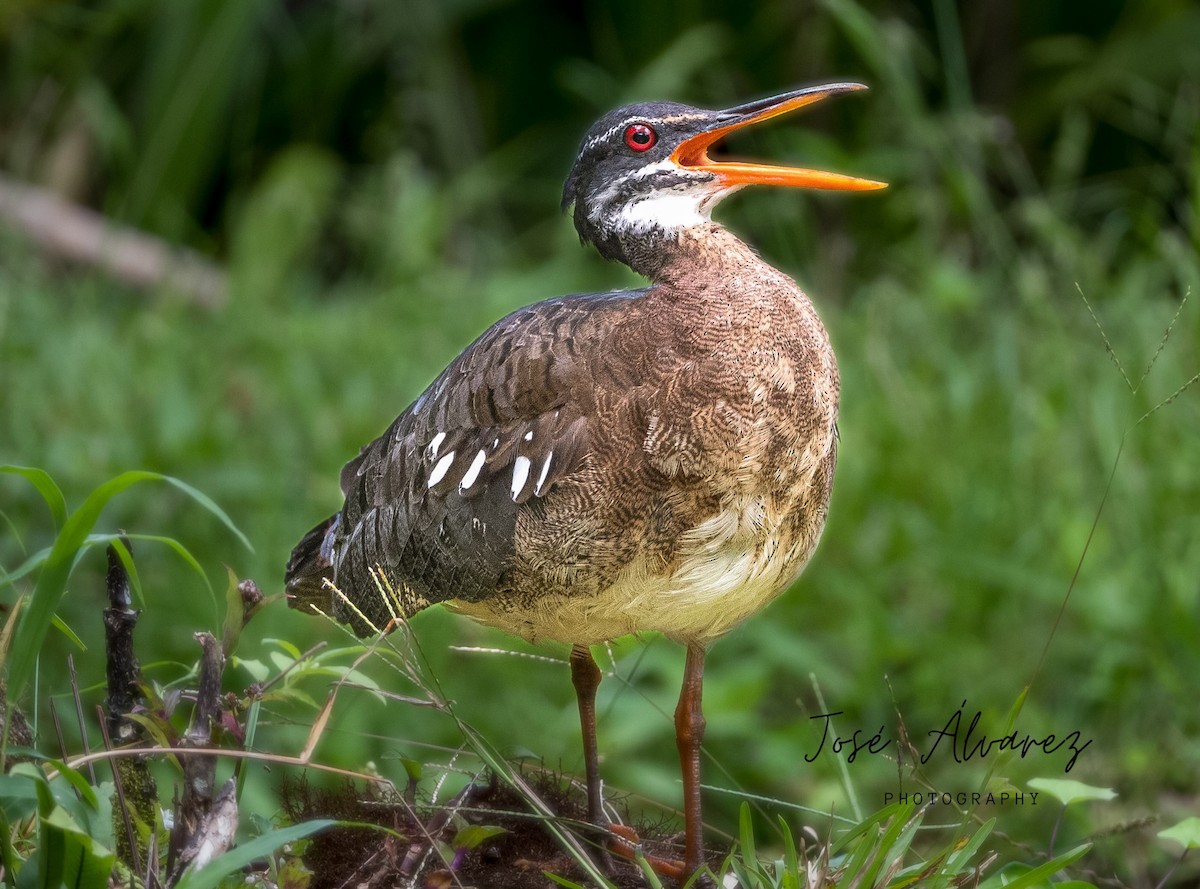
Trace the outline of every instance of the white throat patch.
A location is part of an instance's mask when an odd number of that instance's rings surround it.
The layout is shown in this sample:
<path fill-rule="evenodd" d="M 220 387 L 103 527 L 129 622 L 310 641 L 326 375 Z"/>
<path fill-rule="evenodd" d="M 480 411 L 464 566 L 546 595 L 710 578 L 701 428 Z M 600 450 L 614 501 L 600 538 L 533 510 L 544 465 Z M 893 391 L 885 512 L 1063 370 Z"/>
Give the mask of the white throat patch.
<path fill-rule="evenodd" d="M 617 225 L 620 230 L 642 231 L 655 228 L 669 231 L 703 224 L 711 220 L 711 209 L 704 207 L 704 195 L 689 191 L 680 190 L 660 193 L 633 202 L 622 207 L 619 212 Z"/>
<path fill-rule="evenodd" d="M 670 232 L 709 223 L 713 209 L 722 199 L 737 189 L 693 185 L 654 193 L 622 206 L 616 218 L 617 228 L 627 231 L 645 231 L 655 229 Z"/>
<path fill-rule="evenodd" d="M 676 183 L 671 187 L 656 189 L 648 188 L 632 200 L 622 200 L 621 195 L 629 181 L 628 177 L 609 185 L 594 204 L 607 219 L 593 218 L 600 228 L 622 232 L 639 233 L 656 230 L 670 233 L 711 222 L 712 210 L 720 200 L 737 190 L 741 186 L 723 187 L 713 179 Z M 668 159 L 646 167 L 631 175 L 637 180 L 649 180 L 658 174 L 676 172 L 680 168 L 672 161 Z M 613 205 L 619 202 L 620 206 L 612 213 Z"/>

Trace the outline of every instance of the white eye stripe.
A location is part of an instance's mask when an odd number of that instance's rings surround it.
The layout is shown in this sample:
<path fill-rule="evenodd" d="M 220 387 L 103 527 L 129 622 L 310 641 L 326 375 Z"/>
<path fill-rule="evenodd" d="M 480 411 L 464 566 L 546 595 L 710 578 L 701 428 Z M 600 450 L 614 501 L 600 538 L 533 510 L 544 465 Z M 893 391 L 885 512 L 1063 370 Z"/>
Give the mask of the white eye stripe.
<path fill-rule="evenodd" d="M 475 457 L 459 485 L 460 491 L 464 491 L 470 488 L 477 479 L 486 459 L 486 451 L 480 450 Z"/>
<path fill-rule="evenodd" d="M 514 463 L 513 477 L 511 489 L 512 498 L 515 500 L 524 488 L 528 478 L 531 466 L 530 460 L 524 456 L 518 456 Z"/>
<path fill-rule="evenodd" d="M 645 123 L 647 118 L 642 115 L 637 115 L 625 119 L 598 136 L 589 141 L 588 146 L 589 149 L 601 144 L 608 142 L 618 133 L 622 132 L 630 125 L 637 123 Z"/>
<path fill-rule="evenodd" d="M 653 115 L 639 114 L 627 117 L 604 132 L 587 141 L 586 148 L 590 150 L 598 145 L 609 142 L 619 133 L 623 133 L 625 129 L 634 124 L 643 124 L 649 126 L 657 131 L 659 123 L 669 125 L 693 122 L 691 121 L 713 119 L 712 113 L 679 111 L 678 113 L 656 119 Z"/>
<path fill-rule="evenodd" d="M 427 483 L 427 487 L 432 488 L 442 480 L 446 475 L 455 457 L 455 451 L 450 451 L 439 460 L 430 475 Z"/>

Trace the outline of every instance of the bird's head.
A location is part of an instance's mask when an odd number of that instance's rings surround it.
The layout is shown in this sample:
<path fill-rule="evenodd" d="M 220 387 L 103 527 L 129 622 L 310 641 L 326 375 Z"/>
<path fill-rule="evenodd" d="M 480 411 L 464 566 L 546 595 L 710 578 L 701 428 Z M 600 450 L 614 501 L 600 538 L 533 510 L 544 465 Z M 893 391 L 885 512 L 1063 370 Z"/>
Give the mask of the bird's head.
<path fill-rule="evenodd" d="M 754 184 L 844 190 L 871 190 L 886 187 L 885 183 L 818 170 L 712 159 L 708 152 L 718 141 L 738 130 L 836 95 L 867 88 L 858 83 L 838 83 L 805 88 L 715 112 L 672 102 L 639 103 L 618 108 L 601 118 L 586 134 L 563 191 L 563 208 L 574 205 L 574 221 L 582 239 L 594 244 L 605 257 L 629 262 L 631 251 L 686 228 L 709 222 L 713 208 L 725 197 L 744 186 Z"/>

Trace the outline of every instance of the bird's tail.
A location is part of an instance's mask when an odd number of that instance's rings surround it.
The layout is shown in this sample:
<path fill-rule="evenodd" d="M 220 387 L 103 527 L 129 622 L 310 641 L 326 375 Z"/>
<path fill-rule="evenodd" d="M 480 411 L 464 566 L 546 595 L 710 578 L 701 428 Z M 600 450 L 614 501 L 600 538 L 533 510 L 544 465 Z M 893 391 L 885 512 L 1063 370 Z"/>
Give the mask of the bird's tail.
<path fill-rule="evenodd" d="M 332 557 L 334 538 L 341 519 L 340 513 L 329 517 L 310 530 L 293 549 L 286 567 L 285 582 L 290 607 L 313 613 L 311 606 L 315 606 L 323 612 L 329 613 L 331 609 L 331 592 L 325 581 L 332 583 L 334 575 Z"/>

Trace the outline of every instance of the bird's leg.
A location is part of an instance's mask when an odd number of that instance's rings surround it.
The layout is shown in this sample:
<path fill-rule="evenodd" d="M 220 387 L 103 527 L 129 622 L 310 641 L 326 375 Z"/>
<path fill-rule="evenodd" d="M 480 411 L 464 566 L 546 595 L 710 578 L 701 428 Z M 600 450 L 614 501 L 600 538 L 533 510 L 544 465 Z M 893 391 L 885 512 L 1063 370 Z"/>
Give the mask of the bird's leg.
<path fill-rule="evenodd" d="M 675 712 L 676 739 L 681 763 L 684 799 L 685 839 L 685 865 L 687 876 L 697 873 L 704 866 L 700 778 L 700 754 L 705 725 L 702 709 L 702 689 L 705 653 L 704 646 L 697 644 L 688 644 L 684 677 L 678 705 Z"/>
<path fill-rule="evenodd" d="M 603 675 L 586 645 L 574 645 L 569 660 L 573 685 L 576 691 L 581 724 L 588 800 L 588 819 L 599 828 L 607 829 L 608 823 L 603 811 L 602 788 L 599 772 L 595 704 L 596 693 Z"/>

